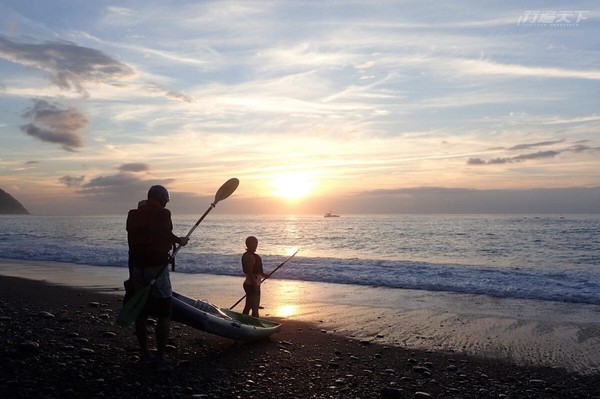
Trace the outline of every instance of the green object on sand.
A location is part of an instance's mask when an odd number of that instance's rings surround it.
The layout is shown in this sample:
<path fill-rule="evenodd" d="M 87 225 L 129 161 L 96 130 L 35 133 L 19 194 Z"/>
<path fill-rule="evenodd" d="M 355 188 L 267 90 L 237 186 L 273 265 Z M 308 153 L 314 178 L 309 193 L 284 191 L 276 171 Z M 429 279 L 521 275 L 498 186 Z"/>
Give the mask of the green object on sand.
<path fill-rule="evenodd" d="M 152 285 L 148 285 L 141 290 L 137 292 L 128 300 L 124 303 L 123 307 L 119 313 L 117 317 L 117 324 L 124 327 L 128 326 L 136 320 L 140 313 L 144 308 L 148 298 Z"/>
<path fill-rule="evenodd" d="M 116 320 L 117 324 L 124 327 L 128 326 L 136 320 L 140 313 L 144 308 L 152 287 L 155 283 L 158 277 L 171 262 L 181 247 L 180 244 L 174 251 L 166 265 L 163 266 L 150 282 L 147 286 L 137 292 L 129 299 L 125 302 L 123 307 L 119 313 Z M 218 202 L 227 198 L 237 189 L 240 181 L 236 178 L 231 178 L 219 188 L 215 195 L 214 201 L 190 230 L 186 236 L 188 239 L 200 223 L 215 206 Z"/>

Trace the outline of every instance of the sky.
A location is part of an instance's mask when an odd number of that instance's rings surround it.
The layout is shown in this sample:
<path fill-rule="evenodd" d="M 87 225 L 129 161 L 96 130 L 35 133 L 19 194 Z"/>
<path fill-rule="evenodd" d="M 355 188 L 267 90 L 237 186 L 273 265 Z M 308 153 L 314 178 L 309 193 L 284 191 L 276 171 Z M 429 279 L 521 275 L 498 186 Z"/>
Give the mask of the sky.
<path fill-rule="evenodd" d="M 600 6 L 598 2 L 504 1 L 263 1 L 1 0 L 0 5 L 0 185 L 34 214 L 123 214 L 144 198 L 150 185 L 163 184 L 171 194 L 170 209 L 184 214 L 203 213 L 224 181 L 236 176 L 241 182 L 236 192 L 218 207 L 225 213 L 271 214 L 376 213 L 600 213 Z"/>

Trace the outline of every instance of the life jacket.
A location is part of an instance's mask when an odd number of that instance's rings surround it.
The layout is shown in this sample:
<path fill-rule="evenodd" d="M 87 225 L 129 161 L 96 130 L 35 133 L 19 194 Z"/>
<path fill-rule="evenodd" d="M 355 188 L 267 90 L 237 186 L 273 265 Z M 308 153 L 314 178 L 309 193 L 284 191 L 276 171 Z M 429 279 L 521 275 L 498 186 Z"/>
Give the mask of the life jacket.
<path fill-rule="evenodd" d="M 128 234 L 128 242 L 130 252 L 137 253 L 168 253 L 172 245 L 168 237 L 172 234 L 172 225 L 170 219 L 170 212 L 160 205 L 150 201 L 135 209 L 129 210 L 127 219 L 126 228 Z"/>

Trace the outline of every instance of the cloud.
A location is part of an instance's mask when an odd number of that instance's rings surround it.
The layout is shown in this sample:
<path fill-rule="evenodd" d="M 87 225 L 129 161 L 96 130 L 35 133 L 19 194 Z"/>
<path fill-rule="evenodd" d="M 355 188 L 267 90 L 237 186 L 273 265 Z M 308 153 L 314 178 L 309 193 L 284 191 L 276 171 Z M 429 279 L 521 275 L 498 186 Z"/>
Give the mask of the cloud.
<path fill-rule="evenodd" d="M 599 151 L 600 147 L 592 147 L 581 143 L 588 141 L 584 141 L 582 142 L 578 142 L 566 148 L 553 150 L 535 152 L 508 157 L 500 157 L 488 160 L 486 160 L 479 158 L 469 158 L 466 164 L 475 166 L 484 165 L 504 164 L 521 162 L 535 160 L 553 158 L 563 153 L 569 152 L 580 153 L 587 151 Z M 499 149 L 518 150 L 535 148 L 536 147 L 552 145 L 564 142 L 564 138 L 563 140 L 548 141 L 528 144 L 519 144 L 508 148 L 502 147 L 493 148 L 496 150 Z"/>
<path fill-rule="evenodd" d="M 142 163 L 127 163 L 129 164 L 124 164 L 119 167 L 120 172 L 141 172 L 150 170 L 150 166 L 148 164 Z"/>
<path fill-rule="evenodd" d="M 79 131 L 87 127 L 89 122 L 86 116 L 82 114 L 74 107 L 69 107 L 65 108 L 56 103 L 52 104 L 44 100 L 35 99 L 33 107 L 27 110 L 22 116 L 31 120 L 31 123 L 21 126 L 21 130 L 27 134 L 46 142 L 61 144 L 65 150 L 72 151 L 83 146 L 83 140 Z"/>
<path fill-rule="evenodd" d="M 484 165 L 503 164 L 510 163 L 521 162 L 529 160 L 533 160 L 549 158 L 553 158 L 560 154 L 560 151 L 540 151 L 535 153 L 524 154 L 512 157 L 501 157 L 492 159 L 488 161 L 483 160 L 479 158 L 470 158 L 467 162 L 468 165 Z"/>
<path fill-rule="evenodd" d="M 515 157 L 511 158 L 513 161 L 518 162 L 529 160 L 533 160 L 549 158 L 553 158 L 560 154 L 560 152 L 551 150 L 549 151 L 541 151 L 534 153 L 520 155 Z"/>
<path fill-rule="evenodd" d="M 78 177 L 77 177 L 66 175 L 67 176 L 63 176 L 58 179 L 60 183 L 61 183 L 68 187 L 77 187 L 81 185 L 85 178 L 83 175 Z"/>
<path fill-rule="evenodd" d="M 100 176 L 92 179 L 87 183 L 82 186 L 78 193 L 88 197 L 93 196 L 99 198 L 121 199 L 128 198 L 133 199 L 142 195 L 145 197 L 148 189 L 153 185 L 159 184 L 167 186 L 174 181 L 174 179 L 152 180 L 145 180 L 134 174 L 126 172 L 122 172 L 114 175 Z"/>
<path fill-rule="evenodd" d="M 507 148 L 510 150 L 520 150 L 534 148 L 542 146 L 547 146 L 564 142 L 564 139 L 560 139 L 562 140 L 547 141 L 535 143 L 527 144 L 520 144 Z"/>
<path fill-rule="evenodd" d="M 583 70 L 565 69 L 554 67 L 545 67 L 529 66 L 514 64 L 503 64 L 485 60 L 464 59 L 460 60 L 448 60 L 444 65 L 452 64 L 459 70 L 469 74 L 494 75 L 519 76 L 524 77 L 535 77 L 536 79 L 545 78 L 564 78 L 573 79 L 600 80 L 600 70 Z"/>
<path fill-rule="evenodd" d="M 164 87 L 156 83 L 148 82 L 147 85 L 150 90 L 156 92 L 160 93 L 170 98 L 177 100 L 186 102 L 191 103 L 195 101 L 193 97 L 189 95 L 170 89 Z"/>
<path fill-rule="evenodd" d="M 65 90 L 73 90 L 83 95 L 89 96 L 83 85 L 88 82 L 117 85 L 117 81 L 135 75 L 133 69 L 127 66 L 95 49 L 84 47 L 68 42 L 22 43 L 15 42 L 0 36 L 0 57 L 19 64 L 48 72 L 52 83 Z"/>

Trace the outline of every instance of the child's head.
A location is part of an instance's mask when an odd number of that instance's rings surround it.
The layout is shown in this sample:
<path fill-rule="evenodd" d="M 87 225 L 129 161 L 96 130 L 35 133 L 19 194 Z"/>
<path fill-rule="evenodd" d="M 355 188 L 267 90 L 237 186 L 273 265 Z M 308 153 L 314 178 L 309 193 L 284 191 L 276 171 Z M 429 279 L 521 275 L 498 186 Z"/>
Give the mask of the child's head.
<path fill-rule="evenodd" d="M 258 241 L 256 237 L 252 236 L 250 236 L 245 239 L 246 248 L 251 251 L 255 251 L 258 245 Z"/>

